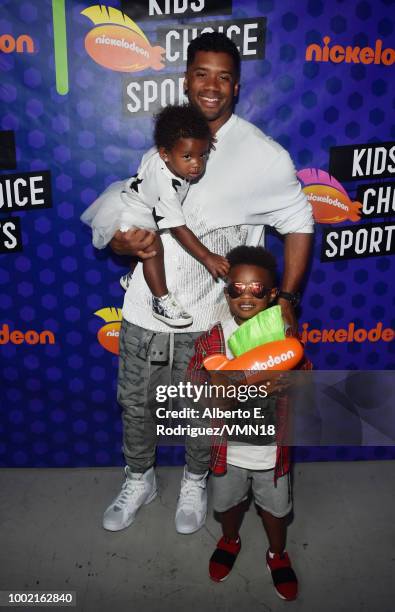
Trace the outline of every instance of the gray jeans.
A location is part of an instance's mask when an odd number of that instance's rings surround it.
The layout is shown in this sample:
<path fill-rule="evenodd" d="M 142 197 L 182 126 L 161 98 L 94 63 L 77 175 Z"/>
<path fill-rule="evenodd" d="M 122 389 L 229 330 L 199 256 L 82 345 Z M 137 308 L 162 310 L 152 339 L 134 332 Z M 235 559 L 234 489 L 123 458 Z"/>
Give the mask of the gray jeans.
<path fill-rule="evenodd" d="M 118 380 L 118 401 L 122 407 L 123 433 L 123 450 L 126 462 L 132 472 L 144 472 L 154 464 L 156 445 L 156 429 L 153 411 L 156 405 L 155 392 L 157 385 L 177 384 L 184 379 L 186 368 L 194 352 L 194 343 L 202 332 L 178 333 L 158 333 L 142 328 L 123 320 L 120 335 L 120 350 Z M 209 468 L 210 451 L 207 445 L 203 446 L 198 438 L 186 437 L 186 461 L 189 471 L 198 474 L 203 473 Z"/>

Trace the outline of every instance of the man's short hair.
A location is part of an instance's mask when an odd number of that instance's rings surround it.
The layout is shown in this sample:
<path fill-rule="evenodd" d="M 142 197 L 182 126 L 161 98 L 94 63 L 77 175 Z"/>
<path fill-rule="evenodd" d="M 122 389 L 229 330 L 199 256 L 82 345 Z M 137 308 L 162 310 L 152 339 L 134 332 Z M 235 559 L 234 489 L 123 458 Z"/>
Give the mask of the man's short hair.
<path fill-rule="evenodd" d="M 221 52 L 226 53 L 232 57 L 237 81 L 240 77 L 240 65 L 241 61 L 239 52 L 234 42 L 223 33 L 217 32 L 205 32 L 190 42 L 187 51 L 187 69 L 194 61 L 196 53 L 200 51 L 211 52 Z"/>
<path fill-rule="evenodd" d="M 201 112 L 196 108 L 188 104 L 186 105 L 170 105 L 162 109 L 155 117 L 154 140 L 157 148 L 163 147 L 167 150 L 171 150 L 180 138 L 192 138 L 202 140 L 207 140 L 211 146 L 212 140 L 212 135 L 207 121 Z"/>
<path fill-rule="evenodd" d="M 252 265 L 260 267 L 266 270 L 270 273 L 274 285 L 276 283 L 277 271 L 277 263 L 275 257 L 267 250 L 260 246 L 250 246 L 242 245 L 231 250 L 226 256 L 229 262 L 231 268 L 232 268 L 238 265 Z"/>

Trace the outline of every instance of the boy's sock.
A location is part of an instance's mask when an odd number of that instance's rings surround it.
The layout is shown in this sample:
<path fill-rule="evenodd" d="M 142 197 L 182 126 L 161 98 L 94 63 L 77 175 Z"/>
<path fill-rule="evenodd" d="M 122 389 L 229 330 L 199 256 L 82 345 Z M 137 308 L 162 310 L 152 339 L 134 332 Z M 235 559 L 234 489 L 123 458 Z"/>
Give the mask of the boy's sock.
<path fill-rule="evenodd" d="M 232 569 L 241 548 L 241 541 L 239 535 L 236 540 L 226 539 L 224 536 L 218 541 L 216 549 L 210 559 L 209 566 L 209 574 L 211 579 L 216 582 L 224 581 L 228 576 Z"/>

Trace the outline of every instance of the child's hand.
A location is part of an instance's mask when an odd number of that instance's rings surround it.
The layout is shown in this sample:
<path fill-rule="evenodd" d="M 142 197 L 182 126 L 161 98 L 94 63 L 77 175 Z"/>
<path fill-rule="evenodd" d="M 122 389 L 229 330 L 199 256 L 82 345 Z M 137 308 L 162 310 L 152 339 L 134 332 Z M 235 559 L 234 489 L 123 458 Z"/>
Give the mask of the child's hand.
<path fill-rule="evenodd" d="M 228 274 L 230 266 L 228 260 L 224 257 L 210 252 L 203 260 L 202 262 L 215 279 L 226 276 Z"/>

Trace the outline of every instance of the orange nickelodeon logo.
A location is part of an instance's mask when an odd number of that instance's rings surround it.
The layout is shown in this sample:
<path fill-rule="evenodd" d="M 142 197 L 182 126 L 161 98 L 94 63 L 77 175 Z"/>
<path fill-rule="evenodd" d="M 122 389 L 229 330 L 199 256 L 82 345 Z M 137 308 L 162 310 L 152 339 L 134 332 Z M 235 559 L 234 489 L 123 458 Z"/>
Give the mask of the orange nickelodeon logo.
<path fill-rule="evenodd" d="M 395 50 L 391 48 L 387 48 L 383 50 L 383 41 L 379 39 L 376 40 L 374 48 L 366 46 L 362 48 L 357 46 L 344 46 L 336 44 L 330 47 L 329 44 L 332 39 L 328 36 L 324 36 L 323 41 L 324 45 L 316 44 L 311 44 L 307 47 L 305 57 L 306 61 L 342 63 L 382 64 L 386 66 L 392 65 L 395 61 Z"/>
<path fill-rule="evenodd" d="M 98 340 L 102 347 L 110 352 L 117 355 L 119 354 L 119 335 L 122 318 L 122 312 L 120 308 L 110 307 L 106 307 L 95 312 L 94 314 L 104 320 L 107 324 L 101 327 L 97 333 Z"/>
<path fill-rule="evenodd" d="M 90 19 L 96 26 L 87 35 L 85 39 L 85 47 L 88 54 L 95 62 L 108 69 L 123 72 L 135 72 L 150 68 L 157 70 L 163 69 L 164 65 L 161 55 L 165 52 L 164 48 L 158 46 L 152 47 L 144 32 L 133 20 L 116 8 L 99 5 L 95 5 L 80 12 Z"/>
<path fill-rule="evenodd" d="M 304 185 L 303 190 L 312 206 L 314 219 L 318 223 L 339 223 L 348 220 L 356 222 L 360 220 L 362 204 L 357 201 L 351 201 L 345 189 L 335 178 L 324 171 L 312 168 L 308 168 L 298 172 L 297 175 Z"/>
<path fill-rule="evenodd" d="M 0 51 L 7 54 L 12 53 L 15 51 L 18 53 L 34 53 L 35 49 L 34 43 L 32 39 L 29 35 L 24 34 L 19 36 L 15 40 L 15 37 L 9 34 L 0 35 Z"/>
<path fill-rule="evenodd" d="M 40 332 L 33 330 L 29 330 L 25 332 L 18 330 L 10 331 L 9 325 L 3 324 L 0 330 L 0 345 L 4 345 L 10 343 L 17 345 L 25 343 L 31 345 L 42 344 L 42 345 L 55 343 L 55 336 L 51 331 L 47 330 Z"/>
<path fill-rule="evenodd" d="M 307 342 L 314 343 L 336 343 L 355 342 L 359 343 L 366 342 L 374 343 L 380 341 L 389 342 L 393 341 L 395 334 L 394 328 L 383 328 L 383 322 L 378 322 L 376 326 L 370 329 L 360 328 L 355 329 L 355 322 L 350 322 L 346 328 L 342 328 L 336 329 L 332 328 L 328 329 L 309 329 L 309 323 L 302 323 L 302 331 L 300 335 L 301 340 L 305 345 Z"/>

